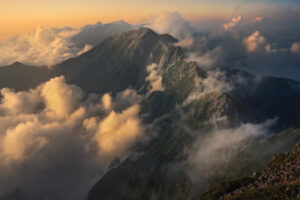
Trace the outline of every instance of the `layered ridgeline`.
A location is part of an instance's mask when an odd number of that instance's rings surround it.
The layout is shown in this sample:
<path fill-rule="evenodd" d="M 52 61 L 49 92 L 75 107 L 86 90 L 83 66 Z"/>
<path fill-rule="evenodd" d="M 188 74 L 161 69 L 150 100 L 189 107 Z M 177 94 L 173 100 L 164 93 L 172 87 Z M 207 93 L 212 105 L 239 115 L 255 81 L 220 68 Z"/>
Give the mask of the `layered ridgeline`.
<path fill-rule="evenodd" d="M 300 83 L 291 80 L 269 77 L 257 77 L 242 71 L 228 69 L 205 71 L 198 67 L 196 63 L 186 61 L 183 49 L 176 45 L 177 40 L 169 35 L 160 35 L 147 28 L 120 33 L 105 40 L 91 50 L 78 57 L 67 60 L 49 69 L 26 66 L 16 62 L 10 66 L 0 68 L 0 88 L 7 87 L 22 90 L 32 88 L 54 76 L 64 75 L 67 82 L 79 86 L 86 94 L 95 93 L 103 94 L 109 92 L 115 94 L 128 88 L 134 89 L 140 94 L 144 96 L 141 106 L 140 116 L 145 124 L 148 140 L 134 146 L 131 155 L 125 160 L 116 159 L 112 164 L 109 171 L 96 183 L 89 193 L 88 200 L 103 199 L 189 199 L 203 193 L 206 186 L 218 179 L 226 177 L 236 177 L 240 175 L 248 175 L 259 169 L 270 160 L 273 154 L 289 150 L 299 138 L 297 131 L 285 132 L 270 137 L 270 134 L 287 128 L 299 126 L 300 100 Z M 271 126 L 273 131 L 268 131 Z"/>

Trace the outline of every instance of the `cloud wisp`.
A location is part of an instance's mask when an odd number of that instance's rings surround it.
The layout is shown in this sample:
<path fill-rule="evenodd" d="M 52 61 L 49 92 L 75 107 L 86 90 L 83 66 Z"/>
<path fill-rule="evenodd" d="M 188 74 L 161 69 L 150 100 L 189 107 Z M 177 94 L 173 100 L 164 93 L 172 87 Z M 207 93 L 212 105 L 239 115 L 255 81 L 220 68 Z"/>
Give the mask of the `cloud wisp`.
<path fill-rule="evenodd" d="M 8 65 L 17 61 L 26 64 L 36 66 L 45 66 L 50 67 L 67 59 L 78 56 L 90 50 L 90 49 L 109 37 L 119 32 L 133 29 L 134 27 L 122 21 L 119 21 L 107 24 L 98 23 L 93 25 L 87 25 L 80 29 L 70 28 L 65 28 L 37 27 L 34 31 L 16 36 L 10 39 L 0 41 L 0 66 Z"/>
<path fill-rule="evenodd" d="M 150 87 L 149 93 L 151 93 L 155 91 L 163 91 L 164 89 L 163 83 L 162 83 L 161 66 L 155 63 L 152 63 L 146 67 L 147 73 L 148 71 L 148 76 L 146 77 L 146 81 L 148 81 L 150 85 L 151 89 Z"/>
<path fill-rule="evenodd" d="M 230 129 L 217 129 L 207 134 L 203 137 L 199 136 L 192 146 L 185 150 L 188 158 L 185 164 L 187 174 L 193 183 L 197 184 L 204 188 L 208 182 L 214 179 L 229 176 L 232 174 L 237 174 L 239 172 L 229 171 L 233 169 L 227 166 L 238 165 L 236 162 L 239 154 L 249 148 L 253 142 L 259 138 L 266 137 L 271 134 L 270 128 L 277 122 L 277 118 L 270 119 L 260 124 L 254 124 L 248 123 L 242 124 L 238 127 Z M 254 155 L 257 152 L 253 152 Z"/>
<path fill-rule="evenodd" d="M 223 26 L 226 31 L 230 31 L 234 28 L 242 23 L 243 19 L 243 17 L 241 16 L 236 16 L 238 17 L 234 17 L 231 21 L 231 22 L 228 23 Z"/>
<path fill-rule="evenodd" d="M 11 39 L 0 42 L 0 65 L 5 65 L 10 64 L 16 61 L 31 65 L 40 66 L 51 66 L 72 57 L 76 57 L 85 51 L 89 49 L 87 46 L 82 49 L 75 47 L 73 43 L 69 41 L 69 38 L 77 32 L 75 29 L 67 28 L 59 29 L 53 28 L 49 28 L 39 27 L 34 31 L 27 34 L 17 36 Z"/>

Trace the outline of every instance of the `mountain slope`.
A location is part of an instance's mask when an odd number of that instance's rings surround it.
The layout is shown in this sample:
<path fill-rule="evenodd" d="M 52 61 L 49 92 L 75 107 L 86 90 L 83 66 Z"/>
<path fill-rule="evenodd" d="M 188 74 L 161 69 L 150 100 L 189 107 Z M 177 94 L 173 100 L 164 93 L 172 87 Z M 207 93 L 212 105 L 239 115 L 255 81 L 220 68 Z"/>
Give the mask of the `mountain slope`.
<path fill-rule="evenodd" d="M 119 199 L 186 199 L 192 196 L 192 183 L 188 177 L 184 168 L 178 166 L 187 159 L 184 153 L 185 148 L 193 143 L 195 138 L 201 133 L 203 138 L 215 125 L 215 119 L 229 116 L 229 120 L 218 125 L 224 127 L 234 127 L 242 121 L 243 117 L 238 120 L 235 116 L 246 116 L 244 110 L 228 94 L 220 93 L 212 93 L 179 110 L 173 110 L 169 116 L 160 121 L 156 127 L 159 127 L 158 136 L 141 148 L 141 152 L 137 152 L 138 156 L 133 155 L 127 159 L 115 168 L 110 170 L 104 177 L 102 177 L 89 193 L 89 200 L 104 199 L 110 200 Z M 199 129 L 194 134 L 185 129 L 189 126 Z M 183 112 L 187 115 L 183 117 L 179 114 Z M 231 117 L 237 119 L 231 121 Z M 210 118 L 213 121 L 209 122 Z"/>
<path fill-rule="evenodd" d="M 76 58 L 68 60 L 56 66 L 54 72 L 55 75 L 65 75 L 68 82 L 75 84 L 79 86 L 88 93 L 93 92 L 101 93 L 108 92 L 115 92 L 126 89 L 129 85 L 137 89 L 140 80 L 144 80 L 147 75 L 146 70 L 146 66 L 153 63 L 159 63 L 164 55 L 171 59 L 177 59 L 176 55 L 179 50 L 180 49 L 167 44 L 176 42 L 176 39 L 166 35 L 158 35 L 149 29 L 141 28 L 142 29 L 120 33 L 106 40 L 88 52 Z"/>
<path fill-rule="evenodd" d="M 217 184 L 209 191 L 201 196 L 199 199 L 203 200 L 208 199 L 226 199 L 230 200 L 239 199 L 281 199 L 296 199 L 300 198 L 300 186 L 299 188 L 300 180 L 300 144 L 297 144 L 293 150 L 289 152 L 283 154 L 275 155 L 272 160 L 263 170 L 256 174 L 256 173 L 251 177 L 242 178 L 230 181 L 224 181 Z"/>
<path fill-rule="evenodd" d="M 300 83 L 292 80 L 279 78 L 269 77 L 261 77 L 259 81 L 241 87 L 232 92 L 232 95 L 237 99 L 244 105 L 250 109 L 257 114 L 257 117 L 265 116 L 266 118 L 270 118 L 275 116 L 279 117 L 280 122 L 283 129 L 290 127 L 299 127 L 300 121 L 298 108 L 300 108 Z"/>
<path fill-rule="evenodd" d="M 14 88 L 16 90 L 27 90 L 35 87 L 39 84 L 46 81 L 51 77 L 50 73 L 47 68 L 41 67 L 39 67 L 27 66 L 18 62 L 17 62 L 5 67 L 0 67 L 0 89 L 6 87 L 10 88 Z"/>

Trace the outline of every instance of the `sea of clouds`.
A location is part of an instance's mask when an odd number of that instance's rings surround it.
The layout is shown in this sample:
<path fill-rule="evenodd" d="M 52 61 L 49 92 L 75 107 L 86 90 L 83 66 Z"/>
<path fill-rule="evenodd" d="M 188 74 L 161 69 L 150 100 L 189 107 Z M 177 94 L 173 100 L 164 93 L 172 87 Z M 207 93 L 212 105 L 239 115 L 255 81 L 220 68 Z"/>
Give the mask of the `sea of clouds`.
<path fill-rule="evenodd" d="M 109 93 L 103 94 L 84 94 L 80 88 L 74 85 L 67 84 L 63 76 L 53 78 L 28 91 L 15 91 L 9 88 L 1 88 L 0 115 L 0 189 L 0 197 L 12 194 L 22 195 L 22 199 L 84 199 L 91 188 L 108 169 L 111 162 L 116 159 L 124 160 L 131 153 L 131 149 L 136 143 L 146 140 L 146 126 L 140 116 L 141 101 L 149 96 L 152 92 L 164 90 L 161 66 L 154 63 L 145 67 L 148 74 L 145 81 L 149 82 L 149 90 L 146 96 L 141 95 L 132 89 L 126 89 L 113 96 Z M 249 19 L 245 19 L 241 16 L 235 17 L 220 27 L 209 33 L 203 33 L 195 27 L 178 13 L 167 12 L 150 18 L 146 26 L 161 34 L 168 33 L 180 40 L 176 45 L 185 49 L 187 61 L 196 62 L 201 70 L 206 71 L 206 76 L 195 80 L 196 85 L 201 83 L 202 92 L 193 93 L 185 100 L 184 105 L 188 104 L 204 95 L 215 92 L 229 92 L 238 84 L 246 84 L 245 80 L 239 76 L 233 78 L 227 76 L 226 69 L 242 69 L 261 75 L 271 75 L 299 79 L 300 49 L 300 38 L 292 37 L 293 41 L 287 41 L 275 34 L 268 34 L 276 20 L 284 20 L 265 16 L 259 16 Z M 130 28 L 123 23 L 117 23 L 117 27 L 121 24 L 123 28 L 116 28 L 91 42 L 80 40 L 80 44 L 74 40 L 74 36 L 84 32 L 84 38 L 89 38 L 88 35 L 103 31 L 103 24 L 87 26 L 80 30 L 69 28 L 47 28 L 39 27 L 33 32 L 8 39 L 0 42 L 0 65 L 6 65 L 19 61 L 29 65 L 50 67 L 69 58 L 75 57 L 87 51 L 108 37 L 116 33 Z M 191 174 L 200 176 L 213 166 L 219 169 L 233 160 L 238 150 L 244 148 L 249 140 L 267 135 L 270 128 L 277 120 L 268 120 L 260 124 L 242 124 L 234 129 L 217 130 L 204 139 L 196 140 L 194 145 L 188 151 L 188 159 L 186 164 L 190 166 Z M 227 153 L 218 153 L 223 149 L 227 149 Z"/>

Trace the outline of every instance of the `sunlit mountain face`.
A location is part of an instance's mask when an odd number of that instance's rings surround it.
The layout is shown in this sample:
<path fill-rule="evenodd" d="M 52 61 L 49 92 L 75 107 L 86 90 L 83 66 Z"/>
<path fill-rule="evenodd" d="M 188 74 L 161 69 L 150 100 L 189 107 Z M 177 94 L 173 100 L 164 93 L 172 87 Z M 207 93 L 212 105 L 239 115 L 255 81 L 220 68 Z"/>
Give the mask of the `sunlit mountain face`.
<path fill-rule="evenodd" d="M 175 200 L 198 199 L 291 199 L 300 198 L 299 144 L 300 140 L 300 5 L 298 1 L 248 1 L 244 0 L 212 1 L 135 1 L 100 1 L 45 1 L 29 0 L 25 2 L 18 0 L 14 2 L 3 0 L 0 7 L 0 106 L 0 200 Z"/>

